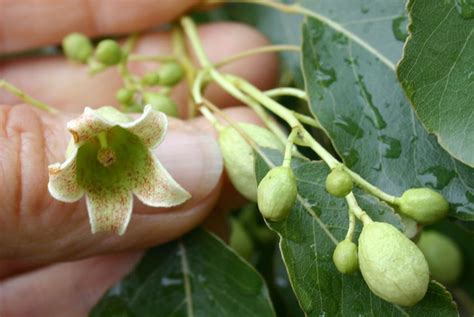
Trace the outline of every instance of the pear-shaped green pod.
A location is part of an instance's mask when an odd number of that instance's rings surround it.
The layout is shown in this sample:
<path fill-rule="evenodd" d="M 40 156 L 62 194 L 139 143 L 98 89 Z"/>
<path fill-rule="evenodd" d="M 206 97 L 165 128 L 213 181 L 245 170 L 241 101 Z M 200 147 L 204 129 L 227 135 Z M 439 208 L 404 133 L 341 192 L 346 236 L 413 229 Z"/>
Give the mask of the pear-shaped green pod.
<path fill-rule="evenodd" d="M 274 221 L 280 221 L 287 217 L 293 206 L 296 200 L 297 194 L 297 189 L 296 180 L 291 168 L 280 166 L 270 170 L 264 178 L 263 178 L 258 186 L 258 193 L 257 197 L 259 210 L 266 219 Z"/>
<path fill-rule="evenodd" d="M 122 55 L 122 51 L 116 40 L 106 39 L 99 42 L 98 46 L 96 47 L 95 56 L 97 60 L 101 63 L 105 65 L 113 65 L 117 64 L 121 61 Z"/>
<path fill-rule="evenodd" d="M 170 116 L 174 117 L 178 117 L 178 111 L 176 103 L 169 97 L 161 93 L 157 92 L 144 92 L 143 97 L 145 103 L 151 105 L 153 110 L 160 111 Z"/>
<path fill-rule="evenodd" d="M 178 63 L 174 62 L 168 62 L 163 64 L 162 64 L 158 71 L 158 72 L 160 79 L 160 84 L 166 86 L 173 86 L 178 83 L 182 79 L 184 75 L 184 71 L 182 66 Z"/>
<path fill-rule="evenodd" d="M 352 190 L 353 184 L 352 180 L 349 174 L 343 170 L 338 168 L 334 168 L 329 174 L 326 179 L 325 185 L 327 192 L 336 197 L 344 197 L 349 194 Z"/>
<path fill-rule="evenodd" d="M 333 254 L 333 261 L 338 271 L 344 274 L 349 274 L 353 273 L 357 271 L 359 267 L 357 251 L 357 245 L 353 242 L 349 240 L 344 240 L 339 242 L 336 247 Z"/>
<path fill-rule="evenodd" d="M 231 126 L 227 126 L 219 133 L 219 143 L 223 157 L 226 170 L 231 182 L 238 191 L 247 199 L 256 202 L 257 200 L 257 184 L 254 165 L 255 163 L 254 151 L 237 129 Z M 239 123 L 238 127 L 255 142 L 258 146 L 276 149 L 283 150 L 283 146 L 275 136 L 267 129 L 251 124 L 243 123 Z"/>
<path fill-rule="evenodd" d="M 122 88 L 117 91 L 116 96 L 117 101 L 121 102 L 120 103 L 120 104 L 128 106 L 129 105 L 133 102 L 133 99 L 135 94 L 135 90 L 128 88 Z"/>
<path fill-rule="evenodd" d="M 385 300 L 394 304 L 405 306 L 410 306 L 414 305 L 422 299 L 426 293 L 429 281 L 429 270 L 428 265 L 420 249 L 410 240 L 398 230 L 390 224 L 378 222 L 372 222 L 364 225 L 358 244 L 359 266 L 364 279 L 373 293 Z"/>
<path fill-rule="evenodd" d="M 86 63 L 88 58 L 92 55 L 93 51 L 93 47 L 91 42 L 88 37 L 81 33 L 71 33 L 64 38 L 62 42 L 62 46 L 65 56 L 69 59 L 81 63 Z"/>
<path fill-rule="evenodd" d="M 430 224 L 438 221 L 444 218 L 447 214 L 449 210 L 449 204 L 443 196 L 434 190 L 427 188 L 415 188 L 405 191 L 403 194 L 397 201 L 400 211 L 404 214 L 412 218 L 422 224 Z"/>
<path fill-rule="evenodd" d="M 231 218 L 231 233 L 229 239 L 229 246 L 233 249 L 240 255 L 246 259 L 250 259 L 254 251 L 254 244 L 252 239 L 249 234 L 245 228 L 240 222 L 239 220 Z"/>
<path fill-rule="evenodd" d="M 458 246 L 448 237 L 440 233 L 433 231 L 426 231 L 428 232 L 423 232 L 418 243 L 418 246 L 423 253 L 428 263 L 431 275 L 436 280 L 444 284 L 452 284 L 456 282 L 462 273 L 463 263 L 463 256 Z"/>

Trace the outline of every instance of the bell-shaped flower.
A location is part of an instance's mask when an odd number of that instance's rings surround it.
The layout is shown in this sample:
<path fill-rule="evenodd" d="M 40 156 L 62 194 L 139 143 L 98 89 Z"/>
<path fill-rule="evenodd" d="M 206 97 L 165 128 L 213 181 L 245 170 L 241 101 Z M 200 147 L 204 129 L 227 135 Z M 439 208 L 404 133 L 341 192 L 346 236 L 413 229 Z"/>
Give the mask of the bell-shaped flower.
<path fill-rule="evenodd" d="M 163 141 L 167 128 L 167 118 L 163 113 L 152 110 L 151 106 L 146 106 L 141 117 L 134 121 L 126 115 L 111 107 L 103 107 L 96 110 L 85 108 L 84 113 L 66 125 L 73 137 L 67 152 L 66 162 L 49 165 L 49 179 L 48 188 L 50 193 L 55 199 L 65 202 L 73 202 L 79 200 L 85 193 L 90 224 L 92 232 L 112 231 L 122 235 L 125 231 L 130 220 L 133 206 L 133 194 L 146 205 L 157 207 L 168 207 L 179 205 L 192 196 L 174 180 L 159 162 L 151 150 Z"/>

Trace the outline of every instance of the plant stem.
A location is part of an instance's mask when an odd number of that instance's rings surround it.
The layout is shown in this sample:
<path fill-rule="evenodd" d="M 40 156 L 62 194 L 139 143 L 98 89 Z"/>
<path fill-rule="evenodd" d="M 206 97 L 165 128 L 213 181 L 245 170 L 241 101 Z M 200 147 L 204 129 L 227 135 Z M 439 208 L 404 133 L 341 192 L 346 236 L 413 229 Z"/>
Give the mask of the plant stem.
<path fill-rule="evenodd" d="M 300 122 L 316 128 L 321 129 L 323 129 L 322 128 L 318 120 L 308 116 L 293 111 L 293 114 Z"/>
<path fill-rule="evenodd" d="M 353 193 L 351 191 L 345 198 L 349 206 L 349 209 L 351 213 L 352 213 L 365 225 L 370 223 L 373 222 L 371 218 L 367 215 L 367 213 L 360 208 L 355 197 Z"/>
<path fill-rule="evenodd" d="M 345 239 L 351 241 L 352 241 L 355 228 L 356 221 L 355 216 L 351 209 L 349 208 L 348 208 L 349 226 L 346 235 Z"/>
<path fill-rule="evenodd" d="M 214 67 L 218 68 L 241 59 L 255 55 L 264 53 L 280 51 L 295 51 L 299 52 L 301 47 L 294 45 L 268 45 L 270 46 L 265 46 L 247 50 L 228 57 L 218 62 L 214 63 Z"/>
<path fill-rule="evenodd" d="M 16 96 L 22 100 L 22 101 L 35 107 L 39 109 L 47 111 L 51 113 L 56 113 L 59 111 L 53 107 L 46 104 L 30 96 L 24 92 L 8 82 L 4 80 L 0 80 L 0 87 Z"/>
<path fill-rule="evenodd" d="M 164 62 L 176 61 L 176 57 L 169 55 L 171 56 L 163 55 L 147 55 L 133 54 L 129 56 L 129 61 L 141 61 L 146 62 L 148 61 L 161 63 Z"/>
<path fill-rule="evenodd" d="M 216 130 L 220 132 L 221 131 L 225 128 L 224 127 L 212 113 L 207 106 L 203 106 L 205 105 L 203 104 L 198 107 L 198 108 L 202 115 L 213 125 Z"/>
<path fill-rule="evenodd" d="M 174 26 L 172 33 L 172 41 L 173 51 L 179 62 L 184 69 L 185 70 L 186 80 L 189 87 L 193 87 L 196 74 L 196 70 L 193 64 L 190 59 L 186 46 L 185 40 L 181 29 L 177 26 Z M 193 118 L 196 114 L 196 108 L 193 99 L 189 94 L 187 102 L 188 104 L 188 119 Z"/>
<path fill-rule="evenodd" d="M 280 96 L 292 96 L 303 100 L 307 102 L 308 98 L 306 92 L 302 90 L 296 88 L 288 87 L 278 87 L 280 88 L 269 89 L 271 90 L 264 91 L 264 94 L 272 98 Z"/>
<path fill-rule="evenodd" d="M 290 167 L 291 163 L 292 155 L 292 151 L 295 138 L 297 137 L 298 129 L 292 129 L 292 130 L 289 136 L 288 135 L 287 144 L 286 142 L 284 157 L 282 165 L 284 167 Z"/>
<path fill-rule="evenodd" d="M 181 18 L 181 24 L 184 30 L 187 35 L 189 40 L 200 63 L 204 68 L 211 68 L 212 65 L 205 52 L 200 42 L 195 23 L 190 17 L 184 16 L 186 17 Z"/>
<path fill-rule="evenodd" d="M 392 205 L 396 203 L 396 201 L 397 197 L 391 195 L 386 193 L 375 186 L 371 184 L 360 176 L 360 175 L 354 172 L 350 169 L 344 165 L 342 165 L 343 169 L 350 175 L 355 184 L 369 193 L 376 197 Z"/>

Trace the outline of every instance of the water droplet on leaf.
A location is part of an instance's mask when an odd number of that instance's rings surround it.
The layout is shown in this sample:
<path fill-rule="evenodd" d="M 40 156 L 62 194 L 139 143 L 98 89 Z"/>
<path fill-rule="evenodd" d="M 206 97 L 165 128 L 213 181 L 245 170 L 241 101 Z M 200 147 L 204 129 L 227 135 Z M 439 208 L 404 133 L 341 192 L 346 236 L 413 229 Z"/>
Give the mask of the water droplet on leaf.
<path fill-rule="evenodd" d="M 338 115 L 334 121 L 334 124 L 342 128 L 344 131 L 358 139 L 362 138 L 364 134 L 364 131 L 359 127 L 355 121 L 350 118 Z"/>
<path fill-rule="evenodd" d="M 454 171 L 446 169 L 445 167 L 439 166 L 433 166 L 421 172 L 421 175 L 419 175 L 419 178 L 425 186 L 428 186 L 440 190 L 447 186 L 449 183 L 456 175 Z"/>
<path fill-rule="evenodd" d="M 400 140 L 384 135 L 383 135 L 378 138 L 384 145 L 382 149 L 383 151 L 383 156 L 387 158 L 396 159 L 394 158 L 399 158 L 401 153 L 401 144 Z"/>
<path fill-rule="evenodd" d="M 404 42 L 408 36 L 407 25 L 407 17 L 405 16 L 400 16 L 392 21 L 392 30 L 395 38 L 399 41 Z"/>
<path fill-rule="evenodd" d="M 317 81 L 323 85 L 324 87 L 328 87 L 333 83 L 336 81 L 336 73 L 334 69 L 333 68 L 329 69 L 326 69 L 322 67 L 318 67 L 315 74 Z"/>

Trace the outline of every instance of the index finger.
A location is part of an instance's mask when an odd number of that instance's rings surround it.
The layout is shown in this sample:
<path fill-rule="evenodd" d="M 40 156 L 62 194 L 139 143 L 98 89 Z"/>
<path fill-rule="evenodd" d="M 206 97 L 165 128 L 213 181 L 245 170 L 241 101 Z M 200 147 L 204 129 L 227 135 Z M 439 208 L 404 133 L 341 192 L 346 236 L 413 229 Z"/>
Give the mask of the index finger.
<path fill-rule="evenodd" d="M 42 1 L 32 0 L 0 0 L 0 53 L 7 53 L 31 48 L 49 44 L 59 43 L 64 36 L 71 32 L 82 32 L 90 36 L 127 33 L 141 30 L 170 21 L 200 2 L 199 0 L 136 0 L 132 1 L 122 0 L 101 0 L 97 1 L 81 0 L 46 0 Z"/>

